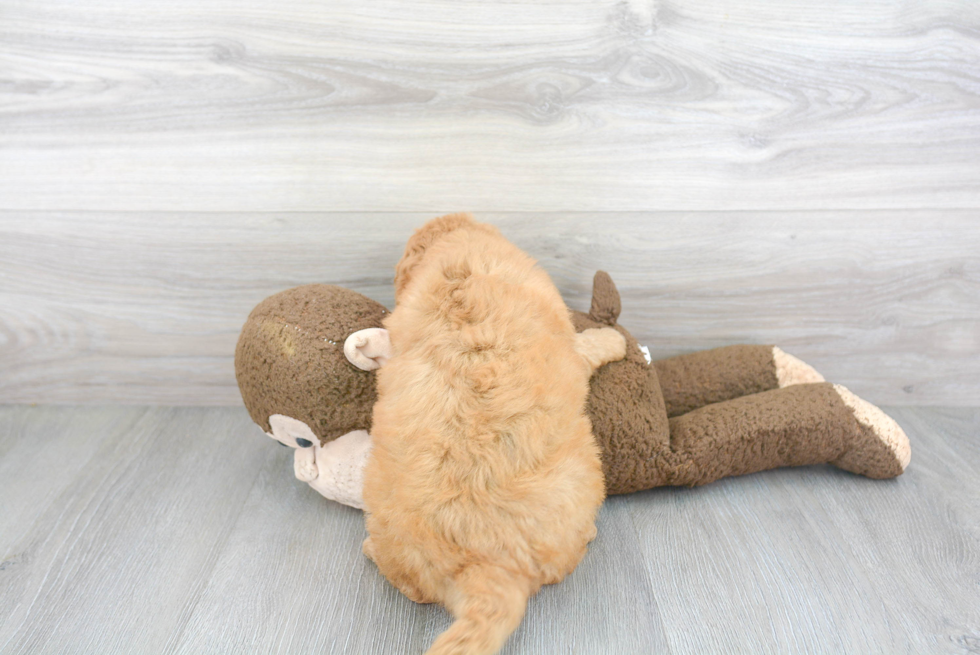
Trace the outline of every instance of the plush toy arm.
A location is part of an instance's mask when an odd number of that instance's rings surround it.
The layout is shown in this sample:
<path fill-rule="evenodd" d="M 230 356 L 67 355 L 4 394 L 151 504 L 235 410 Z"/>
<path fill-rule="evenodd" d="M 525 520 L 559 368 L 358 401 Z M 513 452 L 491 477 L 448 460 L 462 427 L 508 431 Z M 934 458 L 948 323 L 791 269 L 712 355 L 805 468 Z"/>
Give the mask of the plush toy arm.
<path fill-rule="evenodd" d="M 773 346 L 735 345 L 698 352 L 654 362 L 669 417 L 678 416 L 707 405 L 796 384 L 823 382 L 824 378 L 809 365 Z"/>
<path fill-rule="evenodd" d="M 613 328 L 590 328 L 576 334 L 575 349 L 588 363 L 593 371 L 607 363 L 620 360 L 626 355 L 626 341 L 622 334 Z"/>
<path fill-rule="evenodd" d="M 363 509 L 363 470 L 372 447 L 371 435 L 362 429 L 345 434 L 321 447 L 317 445 L 315 449 L 316 457 L 317 477 L 309 482 L 311 487 L 326 498 L 359 509 Z"/>

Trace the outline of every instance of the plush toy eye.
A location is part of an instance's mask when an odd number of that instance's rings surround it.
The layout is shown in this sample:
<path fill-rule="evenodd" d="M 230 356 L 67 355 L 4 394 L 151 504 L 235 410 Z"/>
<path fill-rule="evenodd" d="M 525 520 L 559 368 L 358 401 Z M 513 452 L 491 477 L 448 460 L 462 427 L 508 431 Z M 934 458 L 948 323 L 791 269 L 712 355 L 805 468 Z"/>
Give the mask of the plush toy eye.
<path fill-rule="evenodd" d="M 271 436 L 289 447 L 309 448 L 316 442 L 317 438 L 307 424 L 291 417 L 279 414 L 274 414 L 269 417 L 269 422 L 272 429 Z"/>

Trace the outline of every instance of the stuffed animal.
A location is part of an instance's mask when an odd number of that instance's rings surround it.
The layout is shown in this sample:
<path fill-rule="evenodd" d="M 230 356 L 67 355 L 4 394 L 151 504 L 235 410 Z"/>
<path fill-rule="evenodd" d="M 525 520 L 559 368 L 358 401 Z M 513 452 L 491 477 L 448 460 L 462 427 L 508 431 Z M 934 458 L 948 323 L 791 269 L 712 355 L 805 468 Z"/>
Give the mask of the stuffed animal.
<path fill-rule="evenodd" d="M 619 494 L 668 485 L 698 486 L 721 478 L 780 467 L 827 463 L 873 479 L 900 476 L 910 461 L 910 445 L 904 432 L 887 414 L 838 385 L 827 383 L 812 367 L 773 346 L 735 345 L 651 362 L 647 351 L 618 322 L 620 298 L 612 279 L 602 271 L 595 274 L 590 313 L 571 311 L 578 332 L 612 326 L 627 339 L 627 356 L 599 368 L 592 376 L 587 409 L 602 456 L 607 493 Z M 294 449 L 295 476 L 331 500 L 361 508 L 362 469 L 370 450 L 371 408 L 376 398 L 374 372 L 392 354 L 382 322 L 387 313 L 383 306 L 353 291 L 331 285 L 308 285 L 284 291 L 264 300 L 250 314 L 237 344 L 235 362 L 238 384 L 251 418 L 271 437 Z"/>

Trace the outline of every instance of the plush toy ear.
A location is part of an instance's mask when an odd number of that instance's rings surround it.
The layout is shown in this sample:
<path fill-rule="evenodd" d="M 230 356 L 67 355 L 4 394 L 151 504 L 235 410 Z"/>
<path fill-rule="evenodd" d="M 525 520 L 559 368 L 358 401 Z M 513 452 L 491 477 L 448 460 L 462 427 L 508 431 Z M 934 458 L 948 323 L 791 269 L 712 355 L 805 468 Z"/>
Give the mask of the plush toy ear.
<path fill-rule="evenodd" d="M 593 286 L 593 295 L 589 315 L 593 320 L 611 326 L 615 324 L 621 311 L 621 301 L 618 291 L 609 274 L 604 271 L 597 271 L 594 277 Z"/>
<path fill-rule="evenodd" d="M 344 353 L 348 360 L 355 366 L 366 371 L 374 370 L 384 366 L 392 355 L 392 348 L 387 330 L 380 328 L 369 328 L 352 333 L 346 340 L 344 346 Z"/>

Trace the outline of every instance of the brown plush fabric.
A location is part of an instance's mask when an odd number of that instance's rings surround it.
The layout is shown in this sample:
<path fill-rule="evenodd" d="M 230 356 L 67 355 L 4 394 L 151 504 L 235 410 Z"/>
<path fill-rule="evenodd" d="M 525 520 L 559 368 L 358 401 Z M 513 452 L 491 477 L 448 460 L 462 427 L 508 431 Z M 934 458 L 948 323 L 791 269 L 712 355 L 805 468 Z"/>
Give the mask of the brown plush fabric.
<path fill-rule="evenodd" d="M 666 462 L 653 456 L 662 451 L 668 440 L 668 423 L 656 369 L 647 364 L 637 342 L 628 331 L 615 323 L 619 313 L 620 297 L 607 273 L 599 271 L 594 278 L 592 308 L 589 315 L 572 310 L 572 318 L 576 331 L 613 325 L 627 340 L 627 355 L 623 360 L 607 364 L 596 370 L 590 380 L 590 393 L 587 404 L 587 412 L 592 422 L 594 435 L 601 449 L 607 494 L 627 493 L 650 487 L 649 481 L 661 479 L 665 474 L 660 470 Z"/>
<path fill-rule="evenodd" d="M 778 384 L 772 346 L 733 345 L 657 361 L 653 363 L 657 370 L 668 416 L 672 417 L 681 415 L 707 405 L 778 388 Z"/>
<path fill-rule="evenodd" d="M 904 470 L 895 453 L 886 446 L 870 427 L 858 422 L 860 432 L 855 437 L 844 454 L 835 459 L 830 461 L 831 464 L 847 471 L 875 479 L 886 479 L 895 477 L 902 474 Z"/>
<path fill-rule="evenodd" d="M 827 463 L 841 456 L 863 436 L 863 428 L 829 382 L 789 386 L 706 406 L 689 413 L 670 419 L 671 447 L 675 453 L 683 453 L 693 464 L 688 478 L 676 480 L 670 484 L 702 485 L 727 476 L 740 475 L 785 466 L 795 466 Z"/>
<path fill-rule="evenodd" d="M 780 467 L 832 462 L 841 468 L 871 477 L 893 477 L 903 472 L 897 458 L 871 429 L 860 423 L 830 383 L 795 385 L 779 390 L 772 346 L 729 346 L 646 364 L 635 338 L 615 322 L 620 312 L 620 297 L 610 277 L 601 271 L 595 275 L 591 314 L 571 313 L 577 331 L 611 324 L 627 338 L 627 358 L 605 365 L 593 374 L 587 408 L 597 441 L 601 448 L 608 494 L 619 494 L 668 485 L 700 485 L 725 477 Z"/>
<path fill-rule="evenodd" d="M 593 283 L 593 293 L 589 315 L 594 321 L 611 326 L 615 324 L 621 312 L 621 298 L 609 274 L 604 271 L 597 271 L 594 276 Z"/>
<path fill-rule="evenodd" d="M 324 444 L 355 429 L 370 430 L 372 409 L 376 399 L 375 374 L 358 369 L 349 363 L 343 353 L 344 340 L 354 331 L 380 326 L 387 312 L 382 305 L 358 293 L 336 286 L 316 284 L 290 289 L 267 298 L 253 310 L 244 326 L 237 345 L 235 357 L 236 376 L 243 399 L 252 419 L 266 431 L 270 431 L 269 418 L 272 414 L 282 414 L 305 422 Z"/>

